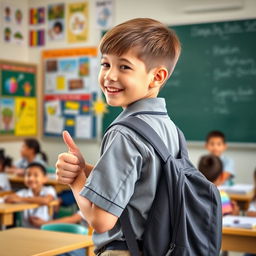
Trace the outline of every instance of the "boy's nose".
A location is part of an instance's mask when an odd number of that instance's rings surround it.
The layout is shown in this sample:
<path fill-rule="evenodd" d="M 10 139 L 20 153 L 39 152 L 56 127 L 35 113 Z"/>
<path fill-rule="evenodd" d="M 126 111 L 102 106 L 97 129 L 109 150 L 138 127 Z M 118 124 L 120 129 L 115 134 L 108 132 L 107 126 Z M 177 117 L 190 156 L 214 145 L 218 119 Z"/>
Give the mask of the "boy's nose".
<path fill-rule="evenodd" d="M 117 72 L 113 69 L 109 69 L 106 73 L 104 77 L 105 80 L 110 81 L 117 81 L 117 76 L 118 78 Z"/>

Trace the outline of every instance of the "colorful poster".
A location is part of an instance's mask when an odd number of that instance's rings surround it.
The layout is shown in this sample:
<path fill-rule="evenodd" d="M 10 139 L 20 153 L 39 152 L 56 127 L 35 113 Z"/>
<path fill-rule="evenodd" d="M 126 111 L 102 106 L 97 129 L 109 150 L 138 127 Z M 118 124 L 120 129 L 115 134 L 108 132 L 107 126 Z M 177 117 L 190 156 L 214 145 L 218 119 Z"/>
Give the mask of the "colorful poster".
<path fill-rule="evenodd" d="M 95 14 L 97 28 L 102 29 L 100 30 L 105 30 L 109 29 L 113 26 L 114 20 L 113 9 L 114 11 L 113 4 L 113 0 L 96 0 L 95 3 L 96 16 Z"/>
<path fill-rule="evenodd" d="M 61 136 L 63 130 L 67 130 L 74 138 L 93 139 L 97 137 L 97 118 L 94 106 L 99 94 L 99 89 L 97 79 L 99 64 L 98 66 L 99 61 L 97 57 L 97 48 L 77 48 L 73 49 L 46 50 L 42 52 L 44 69 L 45 70 L 44 79 L 45 83 L 44 88 L 44 136 Z"/>
<path fill-rule="evenodd" d="M 36 77 L 37 73 L 36 66 L 31 64 L 26 64 L 11 62 L 0 61 L 0 133 L 1 136 L 5 135 L 16 136 L 32 136 L 36 135 L 37 131 L 37 121 L 38 117 L 37 114 L 36 81 Z"/>
<path fill-rule="evenodd" d="M 45 44 L 45 26 L 44 28 L 45 20 L 45 7 L 38 7 L 34 8 L 30 8 L 29 13 L 29 26 L 30 24 L 29 31 L 29 46 L 32 47 L 44 46 Z"/>
<path fill-rule="evenodd" d="M 3 2 L 2 7 L 2 16 L 1 14 L 2 20 L 2 33 L 3 41 L 6 43 L 13 43 L 17 45 L 24 45 L 25 39 L 25 34 L 26 30 L 24 18 L 24 8 L 21 4 L 17 4 L 13 5 L 8 2 Z"/>
<path fill-rule="evenodd" d="M 29 33 L 29 46 L 44 46 L 45 44 L 45 31 L 44 29 L 41 29 L 37 30 L 30 30 Z"/>
<path fill-rule="evenodd" d="M 88 38 L 88 24 L 89 20 L 88 13 L 88 2 L 82 2 L 78 3 L 73 3 L 68 5 L 68 15 L 67 19 L 68 41 L 70 43 L 74 43 L 85 42 Z"/>
<path fill-rule="evenodd" d="M 1 82 L 0 80 L 2 95 L 5 96 L 35 96 L 35 86 L 36 82 L 35 78 L 36 74 L 36 69 L 32 67 L 28 67 L 19 65 L 11 64 L 0 64 L 1 76 Z"/>
<path fill-rule="evenodd" d="M 39 7 L 35 8 L 30 8 L 29 15 L 29 24 L 32 25 L 40 25 L 45 23 L 45 7 Z"/>
<path fill-rule="evenodd" d="M 14 99 L 10 98 L 3 98 L 1 99 L 0 100 L 0 134 L 14 134 L 14 123 L 15 119 L 14 114 Z"/>
<path fill-rule="evenodd" d="M 37 131 L 37 121 L 36 123 L 37 117 L 37 111 L 36 98 L 22 97 L 16 97 L 15 100 L 15 108 L 16 118 L 15 131 L 15 135 L 20 136 L 32 135 L 36 135 Z"/>
<path fill-rule="evenodd" d="M 49 5 L 48 8 L 48 37 L 49 41 L 60 41 L 64 39 L 65 31 L 65 26 L 64 22 L 65 14 L 65 5 L 63 4 L 55 4 L 53 5 Z"/>

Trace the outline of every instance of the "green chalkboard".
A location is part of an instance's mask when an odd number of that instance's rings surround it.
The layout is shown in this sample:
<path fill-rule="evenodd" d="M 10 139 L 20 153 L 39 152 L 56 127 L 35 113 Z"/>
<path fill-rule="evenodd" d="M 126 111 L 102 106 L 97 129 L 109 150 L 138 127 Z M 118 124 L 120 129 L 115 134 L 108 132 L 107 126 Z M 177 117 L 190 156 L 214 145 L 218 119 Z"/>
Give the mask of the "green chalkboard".
<path fill-rule="evenodd" d="M 167 102 L 167 106 L 169 114 L 174 121 L 184 132 L 187 139 L 191 141 L 203 141 L 206 135 L 209 131 L 217 129 L 222 131 L 226 134 L 228 141 L 256 143 L 256 19 L 242 20 L 188 25 L 172 26 L 178 35 L 182 45 L 182 54 L 173 74 L 170 78 L 165 86 L 160 93 L 160 97 L 164 97 Z M 110 109 L 110 113 L 104 119 L 104 128 L 114 119 L 117 113 Z"/>

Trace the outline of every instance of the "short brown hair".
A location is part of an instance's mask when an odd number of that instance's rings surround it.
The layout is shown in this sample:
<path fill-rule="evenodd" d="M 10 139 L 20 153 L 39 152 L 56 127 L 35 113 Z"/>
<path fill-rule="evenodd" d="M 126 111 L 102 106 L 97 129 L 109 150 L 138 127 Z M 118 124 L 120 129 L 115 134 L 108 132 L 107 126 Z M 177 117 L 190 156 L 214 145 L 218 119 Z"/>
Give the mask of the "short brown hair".
<path fill-rule="evenodd" d="M 181 48 L 179 40 L 175 32 L 160 22 L 149 18 L 137 18 L 135 19 L 129 20 L 116 26 L 106 33 L 102 39 L 99 47 L 102 54 L 115 54 L 119 56 L 134 48 L 137 52 L 138 56 L 145 64 L 147 72 L 158 65 L 163 65 L 169 70 L 169 77 L 174 69 L 180 54 Z"/>
<path fill-rule="evenodd" d="M 225 134 L 223 132 L 216 130 L 209 132 L 206 137 L 206 142 L 208 142 L 211 138 L 215 137 L 214 138 L 218 137 L 216 138 L 221 138 L 223 141 L 223 143 L 227 143 L 226 142 Z"/>
<path fill-rule="evenodd" d="M 214 182 L 216 181 L 218 177 L 222 174 L 223 170 L 223 166 L 221 161 L 219 157 L 212 155 L 206 155 L 201 157 L 199 163 L 198 168 L 199 170 L 209 181 Z"/>

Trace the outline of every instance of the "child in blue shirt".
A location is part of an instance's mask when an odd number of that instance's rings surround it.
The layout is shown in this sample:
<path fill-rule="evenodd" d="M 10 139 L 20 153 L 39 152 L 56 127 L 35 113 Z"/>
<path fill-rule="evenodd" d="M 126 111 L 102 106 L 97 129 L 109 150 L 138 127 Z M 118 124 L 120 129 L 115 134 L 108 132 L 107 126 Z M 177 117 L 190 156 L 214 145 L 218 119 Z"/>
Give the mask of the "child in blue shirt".
<path fill-rule="evenodd" d="M 210 153 L 220 158 L 222 162 L 223 166 L 223 171 L 224 169 L 222 180 L 220 185 L 233 185 L 233 179 L 235 176 L 234 164 L 233 160 L 225 155 L 224 154 L 227 148 L 226 139 L 224 134 L 220 131 L 212 131 L 207 135 L 206 140 L 205 147 L 209 152 Z"/>
<path fill-rule="evenodd" d="M 161 171 L 161 162 L 152 147 L 134 132 L 123 126 L 118 125 L 111 128 L 104 136 L 101 149 L 101 156 L 95 167 L 86 163 L 82 154 L 66 130 L 63 134 L 63 138 L 70 152 L 60 154 L 56 164 L 58 181 L 70 185 L 77 202 L 89 225 L 93 227 L 95 231 L 93 237 L 97 255 L 122 256 L 130 255 L 124 237 L 122 229 L 118 220 L 125 208 L 129 211 L 129 218 L 137 240 L 142 240 L 148 214 L 154 199 Z M 167 114 L 165 99 L 156 97 L 172 73 L 180 54 L 180 44 L 176 34 L 161 23 L 155 20 L 144 18 L 138 18 L 123 23 L 115 27 L 105 34 L 100 43 L 101 59 L 101 69 L 99 75 L 99 83 L 109 105 L 122 107 L 123 111 L 115 121 L 122 120 L 128 116 L 140 112 L 136 116 L 149 124 L 162 138 L 173 157 L 177 156 L 179 149 L 178 136 L 176 127 Z M 142 114 L 146 111 L 151 114 Z"/>

